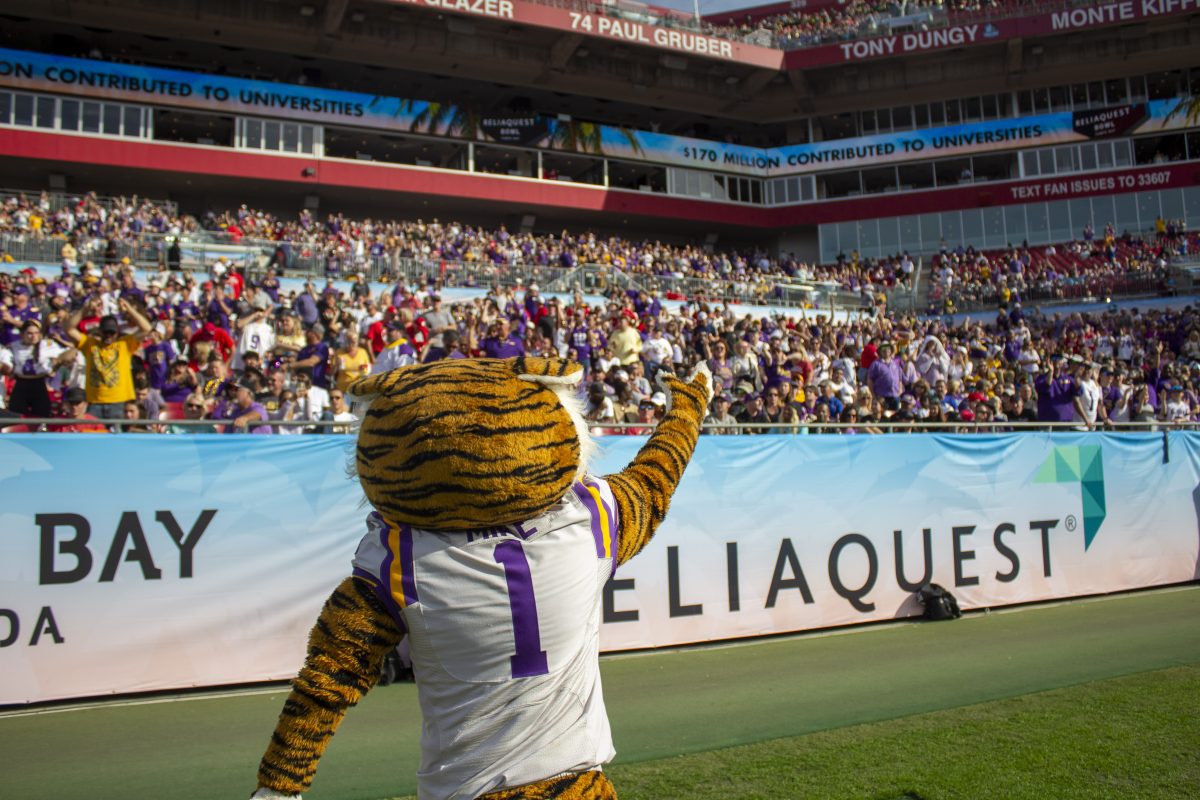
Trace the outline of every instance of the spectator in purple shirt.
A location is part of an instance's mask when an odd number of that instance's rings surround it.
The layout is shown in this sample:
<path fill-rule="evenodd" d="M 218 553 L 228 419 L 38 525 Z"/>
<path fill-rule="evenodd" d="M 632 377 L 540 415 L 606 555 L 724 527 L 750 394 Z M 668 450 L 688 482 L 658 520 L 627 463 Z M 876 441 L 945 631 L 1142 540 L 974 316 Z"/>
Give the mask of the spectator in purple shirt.
<path fill-rule="evenodd" d="M 507 318 L 501 318 L 489 326 L 488 335 L 481 344 L 481 348 L 485 357 L 496 358 L 510 358 L 525 355 L 524 343 L 510 332 L 510 324 Z"/>
<path fill-rule="evenodd" d="M 867 382 L 875 396 L 881 400 L 887 408 L 894 411 L 899 409 L 899 399 L 904 390 L 904 367 L 900 359 L 894 355 L 894 345 L 889 341 L 882 341 L 878 347 L 878 357 L 871 365 L 867 372 Z"/>
<path fill-rule="evenodd" d="M 1076 402 L 1079 392 L 1079 383 L 1065 365 L 1065 360 L 1062 354 L 1055 354 L 1050 357 L 1048 368 L 1036 376 L 1034 383 L 1037 394 L 1037 404 L 1038 418 L 1039 422 L 1070 422 L 1074 419 Z"/>
<path fill-rule="evenodd" d="M 307 344 L 298 353 L 293 368 L 311 375 L 313 385 L 327 390 L 329 386 L 327 374 L 330 351 L 328 344 L 323 341 L 325 331 L 323 326 L 315 323 L 306 333 Z"/>
<path fill-rule="evenodd" d="M 255 373 L 247 373 L 236 383 L 235 398 L 223 408 L 222 417 L 232 423 L 225 428 L 225 433 L 271 434 L 273 429 L 269 426 L 255 423 L 268 421 L 268 413 L 263 405 L 255 400 L 262 384 Z"/>

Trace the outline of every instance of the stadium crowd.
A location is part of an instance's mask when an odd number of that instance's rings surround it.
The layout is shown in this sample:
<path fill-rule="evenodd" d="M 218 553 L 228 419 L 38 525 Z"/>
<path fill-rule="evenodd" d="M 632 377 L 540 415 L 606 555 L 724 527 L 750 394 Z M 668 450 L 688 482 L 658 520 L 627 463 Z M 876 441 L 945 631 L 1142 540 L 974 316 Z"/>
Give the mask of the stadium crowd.
<path fill-rule="evenodd" d="M 905 252 L 884 258 L 866 258 L 853 251 L 828 264 L 811 264 L 792 255 L 776 258 L 762 250 L 710 250 L 700 246 L 564 231 L 558 235 L 509 232 L 503 224 L 491 230 L 454 221 L 351 219 L 342 214 L 327 214 L 323 220 L 304 210 L 292 219 L 243 205 L 235 210 L 209 211 L 197 218 L 136 197 L 103 202 L 93 192 L 55 205 L 45 193 L 35 198 L 13 193 L 0 202 L 0 242 L 60 242 L 62 260 L 72 267 L 89 260 L 115 267 L 131 253 L 145 261 L 145 247 L 132 251 L 140 243 L 153 242 L 153 261 L 177 270 L 181 257 L 181 239 L 258 246 L 279 274 L 316 262 L 324 274 L 338 277 L 363 271 L 388 282 L 398 277 L 402 260 L 431 266 L 463 265 L 445 276 L 448 285 L 488 285 L 509 267 L 549 271 L 588 265 L 610 268 L 662 285 L 664 295 L 676 300 L 695 293 L 695 285 L 681 289 L 676 279 L 703 282 L 706 294 L 759 303 L 779 302 L 792 285 L 814 285 L 859 296 L 868 306 L 880 292 L 911 286 L 916 264 Z M 1147 278 L 1162 275 L 1171 256 L 1196 252 L 1200 241 L 1179 222 L 1166 223 L 1157 236 L 1145 242 L 1124 230 L 1117 239 L 1110 222 L 1102 239 L 1093 240 L 1086 228 L 1080 241 L 1059 251 L 1022 245 L 999 253 L 978 253 L 972 248 L 943 249 L 933 299 L 947 308 L 969 308 L 984 303 L 994 305 L 1006 294 L 1036 293 L 1039 300 L 1080 296 L 1083 289 L 1148 290 Z"/>
<path fill-rule="evenodd" d="M 773 36 L 775 45 L 782 49 L 793 49 L 837 42 L 856 38 L 890 33 L 892 21 L 913 26 L 947 20 L 962 21 L 988 12 L 1017 11 L 1046 5 L 1038 0 L 858 0 L 811 9 L 797 8 L 783 13 L 747 20 L 737 25 L 712 26 L 713 34 L 744 38 L 758 31 L 767 31 Z"/>
<path fill-rule="evenodd" d="M 968 431 L 1002 431 L 1016 422 L 1060 422 L 1091 430 L 1119 421 L 1156 425 L 1200 421 L 1200 320 L 1191 306 L 1181 310 L 1109 310 L 1091 315 L 1026 312 L 1015 298 L 987 321 L 896 315 L 881 306 L 849 313 L 802 310 L 791 316 L 756 315 L 728 303 L 695 298 L 678 305 L 649 292 L 611 290 L 604 299 L 541 294 L 539 287 L 479 289 L 474 296 L 447 303 L 436 273 L 414 284 L 318 281 L 287 289 L 272 266 L 253 278 L 217 261 L 206 274 L 159 268 L 140 281 L 130 265 L 70 263 L 65 257 L 59 274 L 48 277 L 32 269 L 0 273 L 0 366 L 8 415 L 84 419 L 56 427 L 72 431 L 107 430 L 104 419 L 125 419 L 134 431 L 184 432 L 177 419 L 211 420 L 215 430 L 253 433 L 349 430 L 355 418 L 344 390 L 354 377 L 419 361 L 472 356 L 558 355 L 579 361 L 588 371 L 581 392 L 596 432 L 644 431 L 665 408 L 654 380 L 661 371 L 684 373 L 705 360 L 719 383 L 706 430 L 714 434 L 733 432 L 735 423 L 770 426 L 744 432 L 836 431 L 875 434 L 887 423 L 922 430 L 941 424 Z M 826 422 L 843 422 L 842 428 L 811 427 Z M 293 426 L 271 427 L 269 421 L 291 421 Z"/>
<path fill-rule="evenodd" d="M 1145 239 L 1125 233 L 1119 236 L 1110 222 L 1099 237 L 1090 224 L 1084 228 L 1079 239 L 1063 244 L 1033 248 L 1027 244 L 996 251 L 979 251 L 972 247 L 943 248 L 931 261 L 932 277 L 931 312 L 951 312 L 960 307 L 1005 307 L 1020 299 L 1046 301 L 1110 297 L 1122 294 L 1170 294 L 1174 292 L 1171 264 L 1175 258 L 1186 258 L 1200 250 L 1200 237 L 1187 231 L 1185 221 L 1158 218 L 1154 235 Z"/>

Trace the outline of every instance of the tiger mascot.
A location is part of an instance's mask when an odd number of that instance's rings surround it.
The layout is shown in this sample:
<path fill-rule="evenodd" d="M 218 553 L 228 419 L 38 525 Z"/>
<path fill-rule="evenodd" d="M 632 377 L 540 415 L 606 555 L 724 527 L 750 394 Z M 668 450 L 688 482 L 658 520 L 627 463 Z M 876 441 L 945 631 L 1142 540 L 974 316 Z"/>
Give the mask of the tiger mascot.
<path fill-rule="evenodd" d="M 668 395 L 668 412 L 630 465 L 615 475 L 598 478 L 586 472 L 591 443 L 576 391 L 583 367 L 567 360 L 531 358 L 438 361 L 357 379 L 348 391 L 368 404 L 358 436 L 354 466 L 372 510 L 353 561 L 353 572 L 329 597 L 310 635 L 306 660 L 294 683 L 259 769 L 255 798 L 296 798 L 311 785 L 321 755 L 344 715 L 376 682 L 386 654 L 408 635 L 423 719 L 418 789 L 421 800 L 448 798 L 601 800 L 617 796 L 601 767 L 615 756 L 602 694 L 598 660 L 602 589 L 614 570 L 644 548 L 665 516 L 669 501 L 693 453 L 711 392 L 712 377 L 703 366 L 686 382 L 670 375 L 659 382 Z"/>

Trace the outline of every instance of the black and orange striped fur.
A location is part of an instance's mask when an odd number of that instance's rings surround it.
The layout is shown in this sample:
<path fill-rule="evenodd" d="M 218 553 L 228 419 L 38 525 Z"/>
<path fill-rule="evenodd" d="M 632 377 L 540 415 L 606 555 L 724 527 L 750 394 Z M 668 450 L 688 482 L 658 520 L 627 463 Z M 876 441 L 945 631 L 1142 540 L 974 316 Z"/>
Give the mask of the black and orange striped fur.
<path fill-rule="evenodd" d="M 581 454 L 590 443 L 582 419 L 568 395 L 582 375 L 580 365 L 555 359 L 445 361 L 405 368 L 354 382 L 350 393 L 372 400 L 357 441 L 357 472 L 370 501 L 387 519 L 427 529 L 464 530 L 520 522 L 542 513 L 561 500 L 581 471 Z M 344 715 L 377 681 L 384 656 L 403 636 L 368 582 L 348 577 L 329 598 L 311 634 L 306 661 L 294 683 L 258 772 L 259 788 L 295 796 L 310 787 L 320 757 Z M 645 547 L 665 516 L 671 498 L 693 452 L 711 392 L 711 376 L 704 369 L 687 382 L 671 377 L 662 382 L 669 395 L 669 411 L 632 462 L 617 474 L 606 477 L 616 499 L 620 519 L 618 563 L 625 563 Z M 604 773 L 595 771 L 563 776 L 488 794 L 485 800 L 605 800 L 617 796 Z"/>
<path fill-rule="evenodd" d="M 488 793 L 482 796 L 479 800 L 616 800 L 617 796 L 615 789 L 605 774 L 598 770 L 579 773 L 573 773 L 548 779 L 534 783 Z"/>
<path fill-rule="evenodd" d="M 385 655 L 399 643 L 403 635 L 367 582 L 357 578 L 346 578 L 334 591 L 326 602 L 310 635 L 306 660 L 292 687 L 258 771 L 258 785 L 285 795 L 296 795 L 309 788 L 320 758 L 348 708 L 356 704 L 378 679 Z"/>
<path fill-rule="evenodd" d="M 445 360 L 418 365 L 356 380 L 349 387 L 350 394 L 370 401 L 359 432 L 354 466 L 370 504 L 390 521 L 427 529 L 467 530 L 521 522 L 554 505 L 576 479 L 581 457 L 580 432 L 554 389 L 570 389 L 582 378 L 582 365 L 561 359 L 521 358 Z"/>

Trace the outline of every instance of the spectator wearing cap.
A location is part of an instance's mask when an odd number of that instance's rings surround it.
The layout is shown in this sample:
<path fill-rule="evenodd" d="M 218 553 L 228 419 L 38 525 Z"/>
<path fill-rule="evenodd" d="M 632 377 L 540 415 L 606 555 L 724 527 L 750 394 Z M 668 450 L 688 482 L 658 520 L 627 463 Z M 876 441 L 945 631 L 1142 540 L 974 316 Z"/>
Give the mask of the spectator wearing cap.
<path fill-rule="evenodd" d="M 161 390 L 169 377 L 171 363 L 177 358 L 177 354 L 174 343 L 168 336 L 172 329 L 172 324 L 168 319 L 155 324 L 151 332 L 149 341 L 142 346 L 142 357 L 150 385 L 157 390 Z"/>
<path fill-rule="evenodd" d="M 604 382 L 594 381 L 588 385 L 584 409 L 584 419 L 593 423 L 609 423 L 616 422 L 615 408 L 611 399 L 608 395 Z M 606 431 L 593 429 L 593 433 L 603 435 Z"/>
<path fill-rule="evenodd" d="M 235 392 L 233 401 L 224 405 L 218 418 L 231 422 L 225 428 L 225 433 L 271 434 L 273 429 L 268 425 L 258 423 L 266 423 L 269 418 L 268 412 L 256 398 L 261 389 L 261 383 L 257 374 L 248 372 L 235 383 Z"/>
<path fill-rule="evenodd" d="M 384 346 L 376 356 L 370 370 L 373 375 L 417 363 L 417 352 L 405 335 L 405 326 L 402 319 L 394 318 L 387 325 L 385 329 L 386 340 Z"/>
<path fill-rule="evenodd" d="M 481 343 L 481 349 L 484 356 L 491 358 L 512 358 L 526 354 L 523 341 L 511 332 L 510 320 L 506 317 L 502 317 L 488 326 L 488 334 Z"/>
<path fill-rule="evenodd" d="M 329 345 L 324 341 L 325 329 L 319 324 L 315 324 L 306 331 L 306 345 L 298 352 L 292 368 L 294 372 L 304 372 L 310 376 L 313 385 L 325 389 L 329 389 L 328 375 L 331 352 Z"/>
<path fill-rule="evenodd" d="M 180 403 L 197 390 L 198 384 L 196 373 L 191 370 L 186 359 L 178 358 L 170 362 L 167 378 L 157 390 L 165 403 Z"/>
<path fill-rule="evenodd" d="M 738 422 L 752 427 L 742 429 L 744 433 L 753 434 L 764 434 L 772 432 L 768 428 L 756 427 L 772 422 L 765 413 L 763 399 L 758 393 L 750 392 L 743 397 L 743 410 L 736 417 Z"/>
<path fill-rule="evenodd" d="M 30 305 L 30 298 L 28 293 L 24 291 L 25 287 L 21 286 L 9 296 L 11 305 L 0 305 L 0 319 L 4 320 L 0 328 L 0 344 L 9 345 L 19 340 L 24 322 L 31 319 L 40 320 L 41 314 Z"/>
<path fill-rule="evenodd" d="M 82 421 L 53 426 L 47 428 L 53 432 L 75 433 L 109 433 L 107 426 L 100 424 L 96 417 L 89 413 L 89 405 L 87 392 L 83 389 L 76 387 L 67 390 L 63 396 L 63 415 L 69 419 Z M 123 415 L 123 404 L 120 403 Z"/>
<path fill-rule="evenodd" d="M 226 330 L 210 321 L 205 323 L 189 337 L 189 349 L 194 353 L 204 350 L 218 354 L 222 361 L 229 362 L 235 351 L 236 343 Z M 208 348 L 199 348 L 199 344 L 206 344 Z"/>
<path fill-rule="evenodd" d="M 1169 423 L 1178 424 L 1189 421 L 1191 414 L 1190 404 L 1185 394 L 1184 386 L 1177 383 L 1167 386 L 1166 401 L 1163 405 L 1163 419 Z"/>
<path fill-rule="evenodd" d="M 295 356 L 306 344 L 306 337 L 295 312 L 289 308 L 280 308 L 277 313 L 278 317 L 275 330 L 273 353 L 278 356 L 288 355 Z"/>
<path fill-rule="evenodd" d="M 628 427 L 616 432 L 628 435 L 648 435 L 653 431 L 653 427 L 657 422 L 657 406 L 652 397 L 644 397 L 638 402 L 634 418 L 628 421 L 635 423 L 639 427 Z"/>
<path fill-rule="evenodd" d="M 77 352 L 72 348 L 64 348 L 52 340 L 44 338 L 41 324 L 35 319 L 27 319 L 22 323 L 20 338 L 10 346 L 9 358 L 0 364 L 0 379 L 11 373 L 14 383 L 11 395 L 8 399 L 9 410 L 15 413 L 38 418 L 47 418 L 51 416 L 52 410 L 48 381 L 59 368 L 73 362 Z"/>
<path fill-rule="evenodd" d="M 132 356 L 141 346 L 142 337 L 149 333 L 152 327 L 149 321 L 126 300 L 119 299 L 118 309 L 137 326 L 138 333 L 122 335 L 118 318 L 112 315 L 103 316 L 94 335 L 79 332 L 79 323 L 86 307 L 81 307 L 68 319 L 67 332 L 86 360 L 86 388 L 90 413 L 101 419 L 122 419 L 124 415 L 124 403 L 135 398 L 132 369 Z"/>
<path fill-rule="evenodd" d="M 251 352 L 263 357 L 275 350 L 276 344 L 275 329 L 268 323 L 268 312 L 264 309 L 248 308 L 246 314 L 239 314 L 235 327 L 238 333 L 237 345 L 233 355 L 231 365 L 234 370 L 244 369 L 244 355 Z"/>
<path fill-rule="evenodd" d="M 703 421 L 702 433 L 714 435 L 727 435 L 737 433 L 737 419 L 729 412 L 732 404 L 732 396 L 727 392 L 722 392 L 715 393 L 710 404 L 710 412 Z"/>
<path fill-rule="evenodd" d="M 891 341 L 883 341 L 878 344 L 878 357 L 873 360 L 867 371 L 867 383 L 876 399 L 880 400 L 887 409 L 894 411 L 900 408 L 899 398 L 904 393 L 905 379 L 905 364 L 895 353 L 894 346 Z"/>

